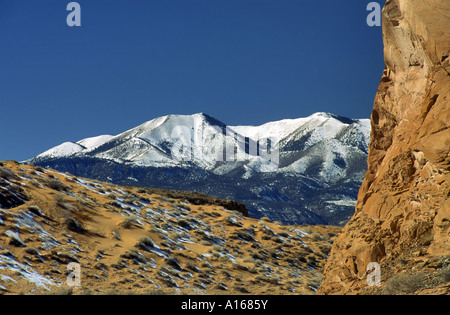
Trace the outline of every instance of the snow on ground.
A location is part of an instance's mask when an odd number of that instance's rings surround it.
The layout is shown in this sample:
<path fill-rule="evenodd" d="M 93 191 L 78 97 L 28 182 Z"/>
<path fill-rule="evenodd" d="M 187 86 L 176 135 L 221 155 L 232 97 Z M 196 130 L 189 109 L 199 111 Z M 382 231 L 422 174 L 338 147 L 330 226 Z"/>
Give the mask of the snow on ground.
<path fill-rule="evenodd" d="M 22 278 L 34 283 L 37 287 L 41 287 L 47 290 L 50 290 L 49 286 L 56 285 L 53 281 L 46 278 L 38 273 L 29 266 L 23 264 L 16 261 L 13 257 L 0 254 L 0 270 L 8 270 L 9 272 L 13 271 Z M 3 280 L 16 282 L 13 278 L 4 275 L 0 275 Z"/>
<path fill-rule="evenodd" d="M 341 206 L 345 206 L 354 207 L 356 204 L 356 200 L 350 199 L 346 200 L 332 200 L 324 201 L 327 203 L 336 205 Z"/>

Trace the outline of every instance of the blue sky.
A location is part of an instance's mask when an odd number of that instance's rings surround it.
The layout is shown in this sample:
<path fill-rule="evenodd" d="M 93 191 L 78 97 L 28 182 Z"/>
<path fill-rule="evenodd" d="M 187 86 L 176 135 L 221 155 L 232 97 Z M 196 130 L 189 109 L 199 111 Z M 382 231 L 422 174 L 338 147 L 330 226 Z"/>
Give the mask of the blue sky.
<path fill-rule="evenodd" d="M 384 67 L 381 27 L 369 27 L 366 23 L 368 1 L 354 0 L 339 1 L 333 0 L 312 1 L 300 0 L 80 0 L 82 27 L 69 27 L 66 23 L 68 0 L 0 0 L 0 160 L 25 160 L 61 143 L 103 134 L 117 134 L 156 117 L 168 114 L 189 114 L 205 112 L 228 124 L 258 124 L 279 119 L 305 117 L 319 110 L 353 118 L 369 118 L 378 84 Z"/>

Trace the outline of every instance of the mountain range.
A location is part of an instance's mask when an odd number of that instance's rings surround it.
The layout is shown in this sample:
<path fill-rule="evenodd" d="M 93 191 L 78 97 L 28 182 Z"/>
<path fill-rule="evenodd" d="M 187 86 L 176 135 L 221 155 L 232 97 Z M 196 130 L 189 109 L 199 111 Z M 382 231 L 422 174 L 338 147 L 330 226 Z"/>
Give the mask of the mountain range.
<path fill-rule="evenodd" d="M 290 224 L 323 224 L 344 225 L 353 214 L 358 192 L 367 168 L 367 157 L 370 134 L 370 119 L 351 119 L 327 113 L 316 113 L 306 118 L 288 119 L 271 122 L 258 126 L 230 126 L 204 113 L 189 115 L 169 115 L 153 119 L 118 135 L 103 135 L 74 142 L 65 142 L 40 154 L 26 162 L 39 166 L 47 167 L 78 176 L 129 186 L 140 186 L 202 192 L 219 198 L 235 200 L 245 204 L 251 217 L 259 218 L 264 217 Z"/>

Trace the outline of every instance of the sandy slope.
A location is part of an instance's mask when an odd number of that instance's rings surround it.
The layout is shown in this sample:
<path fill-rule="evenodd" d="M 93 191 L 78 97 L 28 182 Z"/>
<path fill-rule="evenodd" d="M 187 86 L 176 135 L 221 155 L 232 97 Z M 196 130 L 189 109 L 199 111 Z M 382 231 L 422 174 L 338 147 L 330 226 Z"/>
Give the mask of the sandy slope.
<path fill-rule="evenodd" d="M 237 210 L 229 210 L 207 199 L 203 203 L 198 198 L 195 205 L 183 199 L 174 199 L 169 192 L 146 189 L 123 187 L 79 178 L 49 170 L 5 161 L 0 168 L 0 177 L 12 184 L 12 189 L 23 190 L 30 200 L 17 207 L 0 210 L 0 294 L 36 294 L 59 293 L 90 294 L 315 294 L 321 279 L 321 272 L 333 240 L 340 231 L 339 227 L 311 226 L 285 226 L 272 222 L 245 217 Z M 67 279 L 71 272 L 67 267 L 70 262 L 80 263 L 81 286 L 69 287 Z"/>

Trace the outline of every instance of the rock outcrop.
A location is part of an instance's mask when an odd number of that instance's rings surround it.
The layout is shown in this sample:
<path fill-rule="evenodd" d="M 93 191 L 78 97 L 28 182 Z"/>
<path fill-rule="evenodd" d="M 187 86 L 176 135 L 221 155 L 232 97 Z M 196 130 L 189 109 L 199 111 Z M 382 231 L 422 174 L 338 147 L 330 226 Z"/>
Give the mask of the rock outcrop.
<path fill-rule="evenodd" d="M 448 273 L 441 282 L 432 280 L 437 271 L 441 275 L 446 264 L 432 262 L 443 261 L 450 252 L 450 30 L 450 0 L 388 0 L 383 10 L 383 29 L 384 51 L 386 67 L 376 95 L 371 121 L 372 129 L 368 160 L 368 170 L 359 192 L 355 213 L 333 246 L 324 274 L 324 278 L 319 290 L 319 294 L 352 294 L 393 293 L 385 290 L 399 274 L 406 276 L 420 273 L 423 277 L 419 286 L 407 293 L 450 293 Z M 366 280 L 369 274 L 367 267 L 370 262 L 379 262 L 381 269 L 381 287 L 369 287 Z"/>

